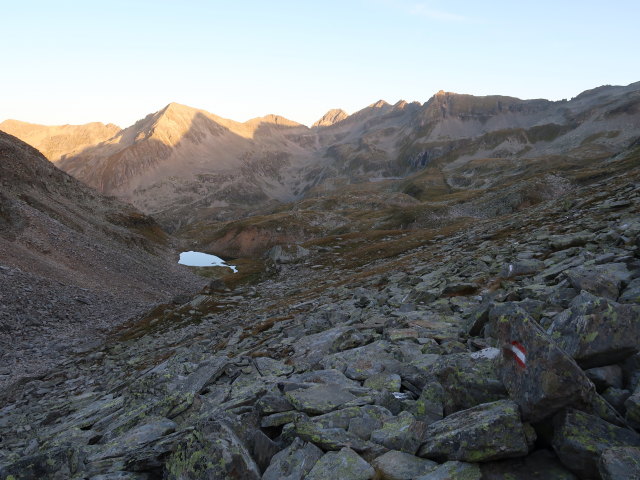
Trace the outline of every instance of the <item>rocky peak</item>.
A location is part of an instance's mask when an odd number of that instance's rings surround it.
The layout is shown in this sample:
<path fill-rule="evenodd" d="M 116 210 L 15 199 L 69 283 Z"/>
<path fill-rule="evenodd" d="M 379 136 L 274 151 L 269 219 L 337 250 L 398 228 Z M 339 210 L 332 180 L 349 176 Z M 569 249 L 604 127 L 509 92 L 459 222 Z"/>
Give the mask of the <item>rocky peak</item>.
<path fill-rule="evenodd" d="M 346 119 L 348 115 L 344 110 L 340 109 L 331 109 L 326 113 L 317 121 L 311 127 L 326 127 L 331 126 Z"/>

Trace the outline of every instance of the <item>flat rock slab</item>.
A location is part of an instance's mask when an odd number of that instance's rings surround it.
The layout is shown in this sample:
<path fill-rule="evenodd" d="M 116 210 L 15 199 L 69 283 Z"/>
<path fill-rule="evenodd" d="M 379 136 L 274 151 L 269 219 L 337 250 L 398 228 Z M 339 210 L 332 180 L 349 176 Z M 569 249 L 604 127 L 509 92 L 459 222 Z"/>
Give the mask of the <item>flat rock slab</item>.
<path fill-rule="evenodd" d="M 635 480 L 640 479 L 640 447 L 615 447 L 604 451 L 599 461 L 598 466 L 602 480 Z"/>
<path fill-rule="evenodd" d="M 156 420 L 134 428 L 111 441 L 106 449 L 88 458 L 89 462 L 97 461 L 102 459 L 120 456 L 141 446 L 154 441 L 161 437 L 169 434 L 175 431 L 177 426 L 173 421 L 165 418 L 161 418 Z"/>
<path fill-rule="evenodd" d="M 320 385 L 309 388 L 291 391 L 285 394 L 290 403 L 299 411 L 309 414 L 322 414 L 327 413 L 357 399 L 357 397 L 342 387 L 337 385 Z"/>
<path fill-rule="evenodd" d="M 378 476 L 382 480 L 411 480 L 427 473 L 435 469 L 438 465 L 437 463 L 429 460 L 420 458 L 404 452 L 392 450 L 375 459 L 371 463 L 375 470 Z"/>
<path fill-rule="evenodd" d="M 570 308 L 555 317 L 550 329 L 551 335 L 561 348 L 571 356 L 584 368 L 590 368 L 614 364 L 639 351 L 640 345 L 640 306 L 623 304 L 592 295 L 587 292 L 583 292 L 571 301 Z"/>
<path fill-rule="evenodd" d="M 343 372 L 348 378 L 359 381 L 363 381 L 373 375 L 386 371 L 394 372 L 402 365 L 388 350 L 391 346 L 385 341 L 379 341 L 370 344 L 330 355 L 326 357 L 320 362 L 323 367 L 329 369 L 337 369 Z"/>
<path fill-rule="evenodd" d="M 369 480 L 374 476 L 375 472 L 372 466 L 370 465 L 355 452 L 348 448 L 344 448 L 338 452 L 328 452 L 317 462 L 304 480 L 325 480 L 329 479 L 352 480 Z"/>
<path fill-rule="evenodd" d="M 607 450 L 614 447 L 633 446 L 640 446 L 640 435 L 632 430 L 615 426 L 599 418 L 577 410 L 568 409 L 554 416 L 553 422 L 554 428 L 553 447 L 561 462 L 570 470 L 583 479 L 599 479 L 598 462 L 601 455 Z"/>
<path fill-rule="evenodd" d="M 503 349 L 500 365 L 500 376 L 510 398 L 520 406 L 523 421 L 537 422 L 551 416 L 565 406 L 577 404 L 582 405 L 593 394 L 594 386 L 574 360 L 561 349 L 523 309 L 511 303 L 506 303 L 495 306 L 490 313 L 492 329 Z M 518 348 L 519 353 L 512 349 Z"/>
<path fill-rule="evenodd" d="M 518 405 L 511 400 L 501 400 L 496 402 L 479 405 L 470 409 L 457 412 L 429 426 L 425 434 L 425 442 L 418 452 L 418 456 L 438 461 L 455 460 L 470 462 L 488 461 L 505 458 L 524 456 L 528 454 L 528 444 L 524 426 L 521 421 Z"/>
<path fill-rule="evenodd" d="M 262 480 L 301 480 L 306 476 L 316 463 L 323 455 L 323 451 L 311 443 L 304 442 L 297 437 L 291 445 L 276 454 L 262 476 Z"/>

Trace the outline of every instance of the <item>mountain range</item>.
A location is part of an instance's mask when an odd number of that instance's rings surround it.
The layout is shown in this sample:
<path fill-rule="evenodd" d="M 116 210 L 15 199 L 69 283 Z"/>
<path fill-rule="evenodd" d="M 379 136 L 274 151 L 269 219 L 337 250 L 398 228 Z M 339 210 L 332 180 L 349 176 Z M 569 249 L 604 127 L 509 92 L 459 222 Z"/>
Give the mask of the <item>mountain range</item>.
<path fill-rule="evenodd" d="M 397 208 L 430 211 L 432 217 L 440 217 L 443 206 L 458 205 L 457 216 L 491 216 L 501 211 L 496 205 L 506 201 L 506 210 L 568 188 L 571 180 L 558 172 L 583 168 L 624 151 L 637 141 L 640 124 L 640 82 L 626 86 L 605 86 L 586 91 L 567 101 L 525 100 L 503 96 L 473 96 L 440 91 L 423 104 L 401 101 L 392 105 L 381 100 L 349 116 L 342 110 L 331 110 L 309 128 L 274 114 L 239 123 L 204 111 L 173 103 L 126 128 L 95 123 L 79 126 L 48 127 L 9 120 L 0 124 L 0 130 L 13 134 L 41 150 L 55 165 L 106 195 L 113 195 L 154 216 L 165 228 L 175 232 L 190 229 L 189 237 L 204 224 L 209 248 L 223 255 L 252 255 L 281 240 L 308 238 L 320 224 L 324 233 L 355 228 L 353 218 L 343 212 L 363 206 L 381 213 L 372 224 L 360 225 L 356 228 L 405 227 L 420 220 L 410 212 L 407 221 L 385 221 Z M 282 216 L 283 210 L 298 212 L 295 219 L 288 213 L 286 222 L 275 221 L 280 231 L 269 228 L 248 235 L 259 239 L 248 247 L 244 226 L 233 229 L 229 224 L 248 217 Z M 461 204 L 500 186 L 520 190 L 520 201 L 494 199 L 491 205 Z M 524 193 L 513 182 L 535 176 L 538 183 Z M 218 239 L 211 242 L 211 230 L 218 231 Z"/>

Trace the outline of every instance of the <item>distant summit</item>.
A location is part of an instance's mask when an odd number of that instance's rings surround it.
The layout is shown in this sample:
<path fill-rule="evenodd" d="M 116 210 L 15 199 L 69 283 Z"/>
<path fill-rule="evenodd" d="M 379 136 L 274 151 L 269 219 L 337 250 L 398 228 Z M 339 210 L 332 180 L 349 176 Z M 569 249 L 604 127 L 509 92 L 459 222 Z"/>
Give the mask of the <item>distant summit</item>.
<path fill-rule="evenodd" d="M 347 119 L 348 115 L 344 110 L 340 109 L 331 109 L 326 113 L 317 121 L 311 127 L 324 127 L 331 126 L 341 121 Z"/>

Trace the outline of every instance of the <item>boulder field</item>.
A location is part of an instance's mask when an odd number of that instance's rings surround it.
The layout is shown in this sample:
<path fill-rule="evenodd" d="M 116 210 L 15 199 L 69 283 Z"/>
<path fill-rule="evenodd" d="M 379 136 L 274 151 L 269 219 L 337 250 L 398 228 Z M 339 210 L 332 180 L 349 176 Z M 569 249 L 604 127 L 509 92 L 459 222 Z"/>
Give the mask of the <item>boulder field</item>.
<path fill-rule="evenodd" d="M 287 260 L 259 283 L 228 288 L 220 281 L 179 305 L 165 305 L 115 333 L 105 344 L 87 351 L 70 351 L 57 368 L 0 393 L 0 479 L 35 479 L 145 480 L 250 479 L 434 480 L 439 479 L 640 479 L 640 185 L 630 177 L 618 177 L 583 188 L 574 203 L 546 202 L 513 215 L 471 223 L 464 229 L 434 238 L 391 257 L 355 266 L 348 239 L 338 239 L 332 248 L 307 246 L 308 254 Z"/>

